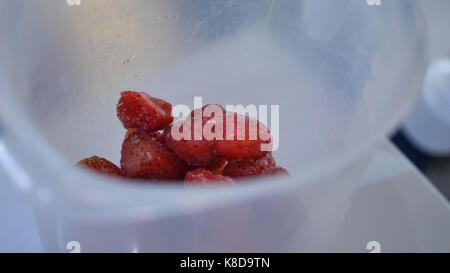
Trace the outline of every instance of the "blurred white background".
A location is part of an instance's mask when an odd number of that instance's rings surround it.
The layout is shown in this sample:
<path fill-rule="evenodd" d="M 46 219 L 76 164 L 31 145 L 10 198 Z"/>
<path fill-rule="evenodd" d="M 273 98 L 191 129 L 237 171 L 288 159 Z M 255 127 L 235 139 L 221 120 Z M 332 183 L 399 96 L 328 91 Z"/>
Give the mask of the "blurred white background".
<path fill-rule="evenodd" d="M 450 59 L 450 1 L 446 0 L 421 0 L 420 2 L 425 16 L 427 27 L 429 43 L 428 46 L 431 59 L 442 58 Z M 432 158 L 431 160 L 423 170 L 425 174 L 444 195 L 450 201 L 450 155 L 442 157 Z M 446 97 L 450 97 L 450 87 L 447 91 L 449 95 Z"/>

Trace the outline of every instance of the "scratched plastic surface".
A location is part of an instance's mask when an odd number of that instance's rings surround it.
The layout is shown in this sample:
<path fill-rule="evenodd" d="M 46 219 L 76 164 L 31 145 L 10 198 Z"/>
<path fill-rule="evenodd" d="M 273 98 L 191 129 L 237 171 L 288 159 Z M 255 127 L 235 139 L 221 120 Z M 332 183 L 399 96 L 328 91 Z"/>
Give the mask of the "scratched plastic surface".
<path fill-rule="evenodd" d="M 276 0 L 206 1 L 163 0 L 159 1 L 135 0 L 120 1 L 80 0 L 81 5 L 71 5 L 78 1 L 50 1 L 0 0 L 0 34 L 3 40 L 0 50 L 1 93 L 0 122 L 4 129 L 3 142 L 10 152 L 1 156 L 14 160 L 16 168 L 9 168 L 10 181 L 19 186 L 35 205 L 43 242 L 47 250 L 64 252 L 67 241 L 79 240 L 85 251 L 297 251 L 320 250 L 334 230 L 345 211 L 347 199 L 355 188 L 374 144 L 396 124 L 412 102 L 421 84 L 425 61 L 423 24 L 415 0 L 382 1 L 382 6 L 371 6 L 364 0 Z M 187 189 L 177 186 L 143 185 L 120 183 L 84 173 L 72 167 L 74 162 L 95 153 L 118 163 L 124 131 L 115 116 L 115 104 L 121 91 L 127 89 L 145 91 L 174 103 L 192 105 L 192 96 L 203 96 L 203 103 L 280 105 L 280 145 L 274 157 L 293 174 L 285 181 L 268 181 L 217 189 Z"/>

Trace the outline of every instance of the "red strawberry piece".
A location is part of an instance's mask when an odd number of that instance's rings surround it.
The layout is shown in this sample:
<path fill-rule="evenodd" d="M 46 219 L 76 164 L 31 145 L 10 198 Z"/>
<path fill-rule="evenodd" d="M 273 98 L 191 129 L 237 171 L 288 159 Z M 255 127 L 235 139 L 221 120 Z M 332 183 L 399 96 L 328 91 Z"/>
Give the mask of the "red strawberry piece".
<path fill-rule="evenodd" d="M 224 158 L 222 158 L 214 165 L 209 169 L 212 172 L 216 174 L 223 175 L 223 172 L 226 167 L 228 164 L 228 160 Z"/>
<path fill-rule="evenodd" d="M 232 178 L 225 176 L 217 174 L 215 174 L 208 170 L 206 169 L 201 168 L 193 170 L 187 173 L 185 179 L 185 184 L 232 184 L 234 183 Z"/>
<path fill-rule="evenodd" d="M 215 145 L 215 152 L 219 155 L 229 159 L 250 158 L 259 158 L 269 153 L 271 149 L 271 136 L 265 125 L 255 119 L 235 113 L 227 112 L 224 120 L 225 124 L 223 126 L 224 135 L 223 140 L 216 140 Z M 226 126 L 233 121 L 233 127 Z"/>
<path fill-rule="evenodd" d="M 202 167 L 209 167 L 215 164 L 219 158 L 214 151 L 215 128 L 216 118 L 213 111 L 222 112 L 222 117 L 217 116 L 218 120 L 222 120 L 224 111 L 222 107 L 218 105 L 208 105 L 202 108 L 194 110 L 186 119 L 178 121 L 166 129 L 163 135 L 163 143 L 174 153 L 187 164 L 191 166 Z M 204 135 L 204 132 L 211 132 L 212 134 L 208 133 Z M 205 113 L 205 116 L 198 114 Z"/>
<path fill-rule="evenodd" d="M 267 154 L 261 158 L 257 159 L 252 158 L 248 159 L 241 159 L 229 160 L 228 164 L 223 171 L 223 175 L 229 176 L 233 178 L 246 177 L 258 176 L 263 175 L 269 172 L 276 167 L 276 163 L 274 159 L 271 154 Z"/>
<path fill-rule="evenodd" d="M 156 131 L 157 132 L 148 133 L 146 134 L 150 134 L 153 137 L 160 142 L 162 141 L 162 134 L 160 132 Z M 140 130 L 132 129 L 128 129 L 126 133 L 125 138 L 126 138 L 130 135 L 134 133 L 139 131 Z"/>
<path fill-rule="evenodd" d="M 124 175 L 121 169 L 111 162 L 103 158 L 95 156 L 89 158 L 87 158 L 80 161 L 76 164 L 84 168 L 86 168 L 97 172 L 100 173 L 112 176 L 121 177 L 125 176 Z"/>
<path fill-rule="evenodd" d="M 155 132 L 151 133 L 152 136 L 153 137 L 157 140 L 162 143 L 162 134 L 159 132 Z"/>
<path fill-rule="evenodd" d="M 178 180 L 183 179 L 187 171 L 186 167 L 166 146 L 159 142 L 155 134 L 151 134 L 140 131 L 131 134 L 124 140 L 122 150 L 121 167 L 127 177 L 154 180 Z"/>
<path fill-rule="evenodd" d="M 216 112 L 222 112 L 222 117 L 226 112 L 225 110 L 221 105 L 217 104 L 208 104 L 200 108 L 196 109 L 191 112 L 190 115 L 191 118 L 199 117 L 200 113 L 201 113 L 203 119 L 208 119 L 214 118 L 215 115 L 213 114 Z"/>
<path fill-rule="evenodd" d="M 151 96 L 145 93 L 130 91 L 121 92 L 121 97 L 117 105 L 117 114 L 123 125 L 127 129 L 135 129 L 150 132 L 152 132 L 164 129 L 171 124 L 173 120 L 172 113 L 172 105 L 165 101 Z"/>
<path fill-rule="evenodd" d="M 203 167 L 207 167 L 213 165 L 219 157 L 214 153 L 214 142 L 205 139 L 199 140 L 193 139 L 193 133 L 190 139 L 181 138 L 181 139 L 174 138 L 172 130 L 178 127 L 182 129 L 188 127 L 184 121 L 180 121 L 166 129 L 163 135 L 163 142 L 173 153 L 187 164 L 191 166 Z M 181 122 L 184 125 L 180 125 Z"/>
<path fill-rule="evenodd" d="M 128 129 L 126 133 L 125 138 L 126 138 L 133 133 L 139 131 L 136 129 Z"/>

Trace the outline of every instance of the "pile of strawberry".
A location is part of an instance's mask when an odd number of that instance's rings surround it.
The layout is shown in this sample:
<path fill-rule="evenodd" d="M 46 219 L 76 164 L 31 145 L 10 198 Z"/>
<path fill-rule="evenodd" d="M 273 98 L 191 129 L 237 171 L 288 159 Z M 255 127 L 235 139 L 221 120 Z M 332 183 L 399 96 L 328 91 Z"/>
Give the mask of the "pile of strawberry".
<path fill-rule="evenodd" d="M 117 105 L 117 115 L 127 132 L 122 146 L 120 168 L 107 160 L 96 156 L 82 160 L 77 165 L 108 175 L 152 181 L 183 181 L 187 184 L 233 183 L 235 179 L 261 176 L 266 175 L 278 175 L 287 174 L 286 170 L 278 166 L 270 151 L 261 150 L 261 144 L 271 144 L 271 138 L 270 133 L 262 123 L 249 117 L 226 111 L 219 105 L 207 105 L 200 109 L 195 109 L 186 119 L 173 123 L 172 110 L 172 105 L 165 101 L 140 92 L 126 91 L 121 93 L 121 97 Z M 177 138 L 172 135 L 174 130 L 190 128 L 191 138 Z M 223 134 L 222 138 L 204 135 L 204 130 L 206 126 L 214 133 Z M 249 128 L 250 124 L 258 126 L 256 138 L 249 136 Z M 223 113 L 223 120 L 218 121 L 213 117 L 216 110 Z M 222 131 L 215 131 L 216 127 L 222 121 Z M 233 122 L 234 126 L 226 127 L 227 122 Z M 193 137 L 200 131 L 201 138 Z"/>

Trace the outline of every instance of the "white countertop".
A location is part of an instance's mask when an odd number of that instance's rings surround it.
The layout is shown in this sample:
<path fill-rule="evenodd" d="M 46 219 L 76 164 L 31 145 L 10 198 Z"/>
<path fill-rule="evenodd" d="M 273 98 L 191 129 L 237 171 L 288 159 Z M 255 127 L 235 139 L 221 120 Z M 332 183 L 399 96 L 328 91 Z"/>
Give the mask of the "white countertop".
<path fill-rule="evenodd" d="M 347 215 L 327 250 L 334 252 L 369 252 L 366 247 L 369 242 L 373 241 L 380 246 L 381 252 L 396 252 L 400 251 L 413 252 L 450 252 L 450 205 L 446 200 L 416 168 L 387 141 L 377 151 L 372 160 L 359 189 L 354 195 Z M 42 252 L 39 237 L 30 207 L 2 185 L 0 185 L 0 252 Z"/>
<path fill-rule="evenodd" d="M 368 242 L 373 241 L 379 242 L 382 252 L 450 252 L 450 206 L 448 202 L 420 172 L 390 143 L 386 142 L 378 149 L 365 175 L 360 188 L 353 197 L 352 204 L 345 219 L 330 246 L 328 251 L 347 252 L 369 252 L 366 248 Z"/>

